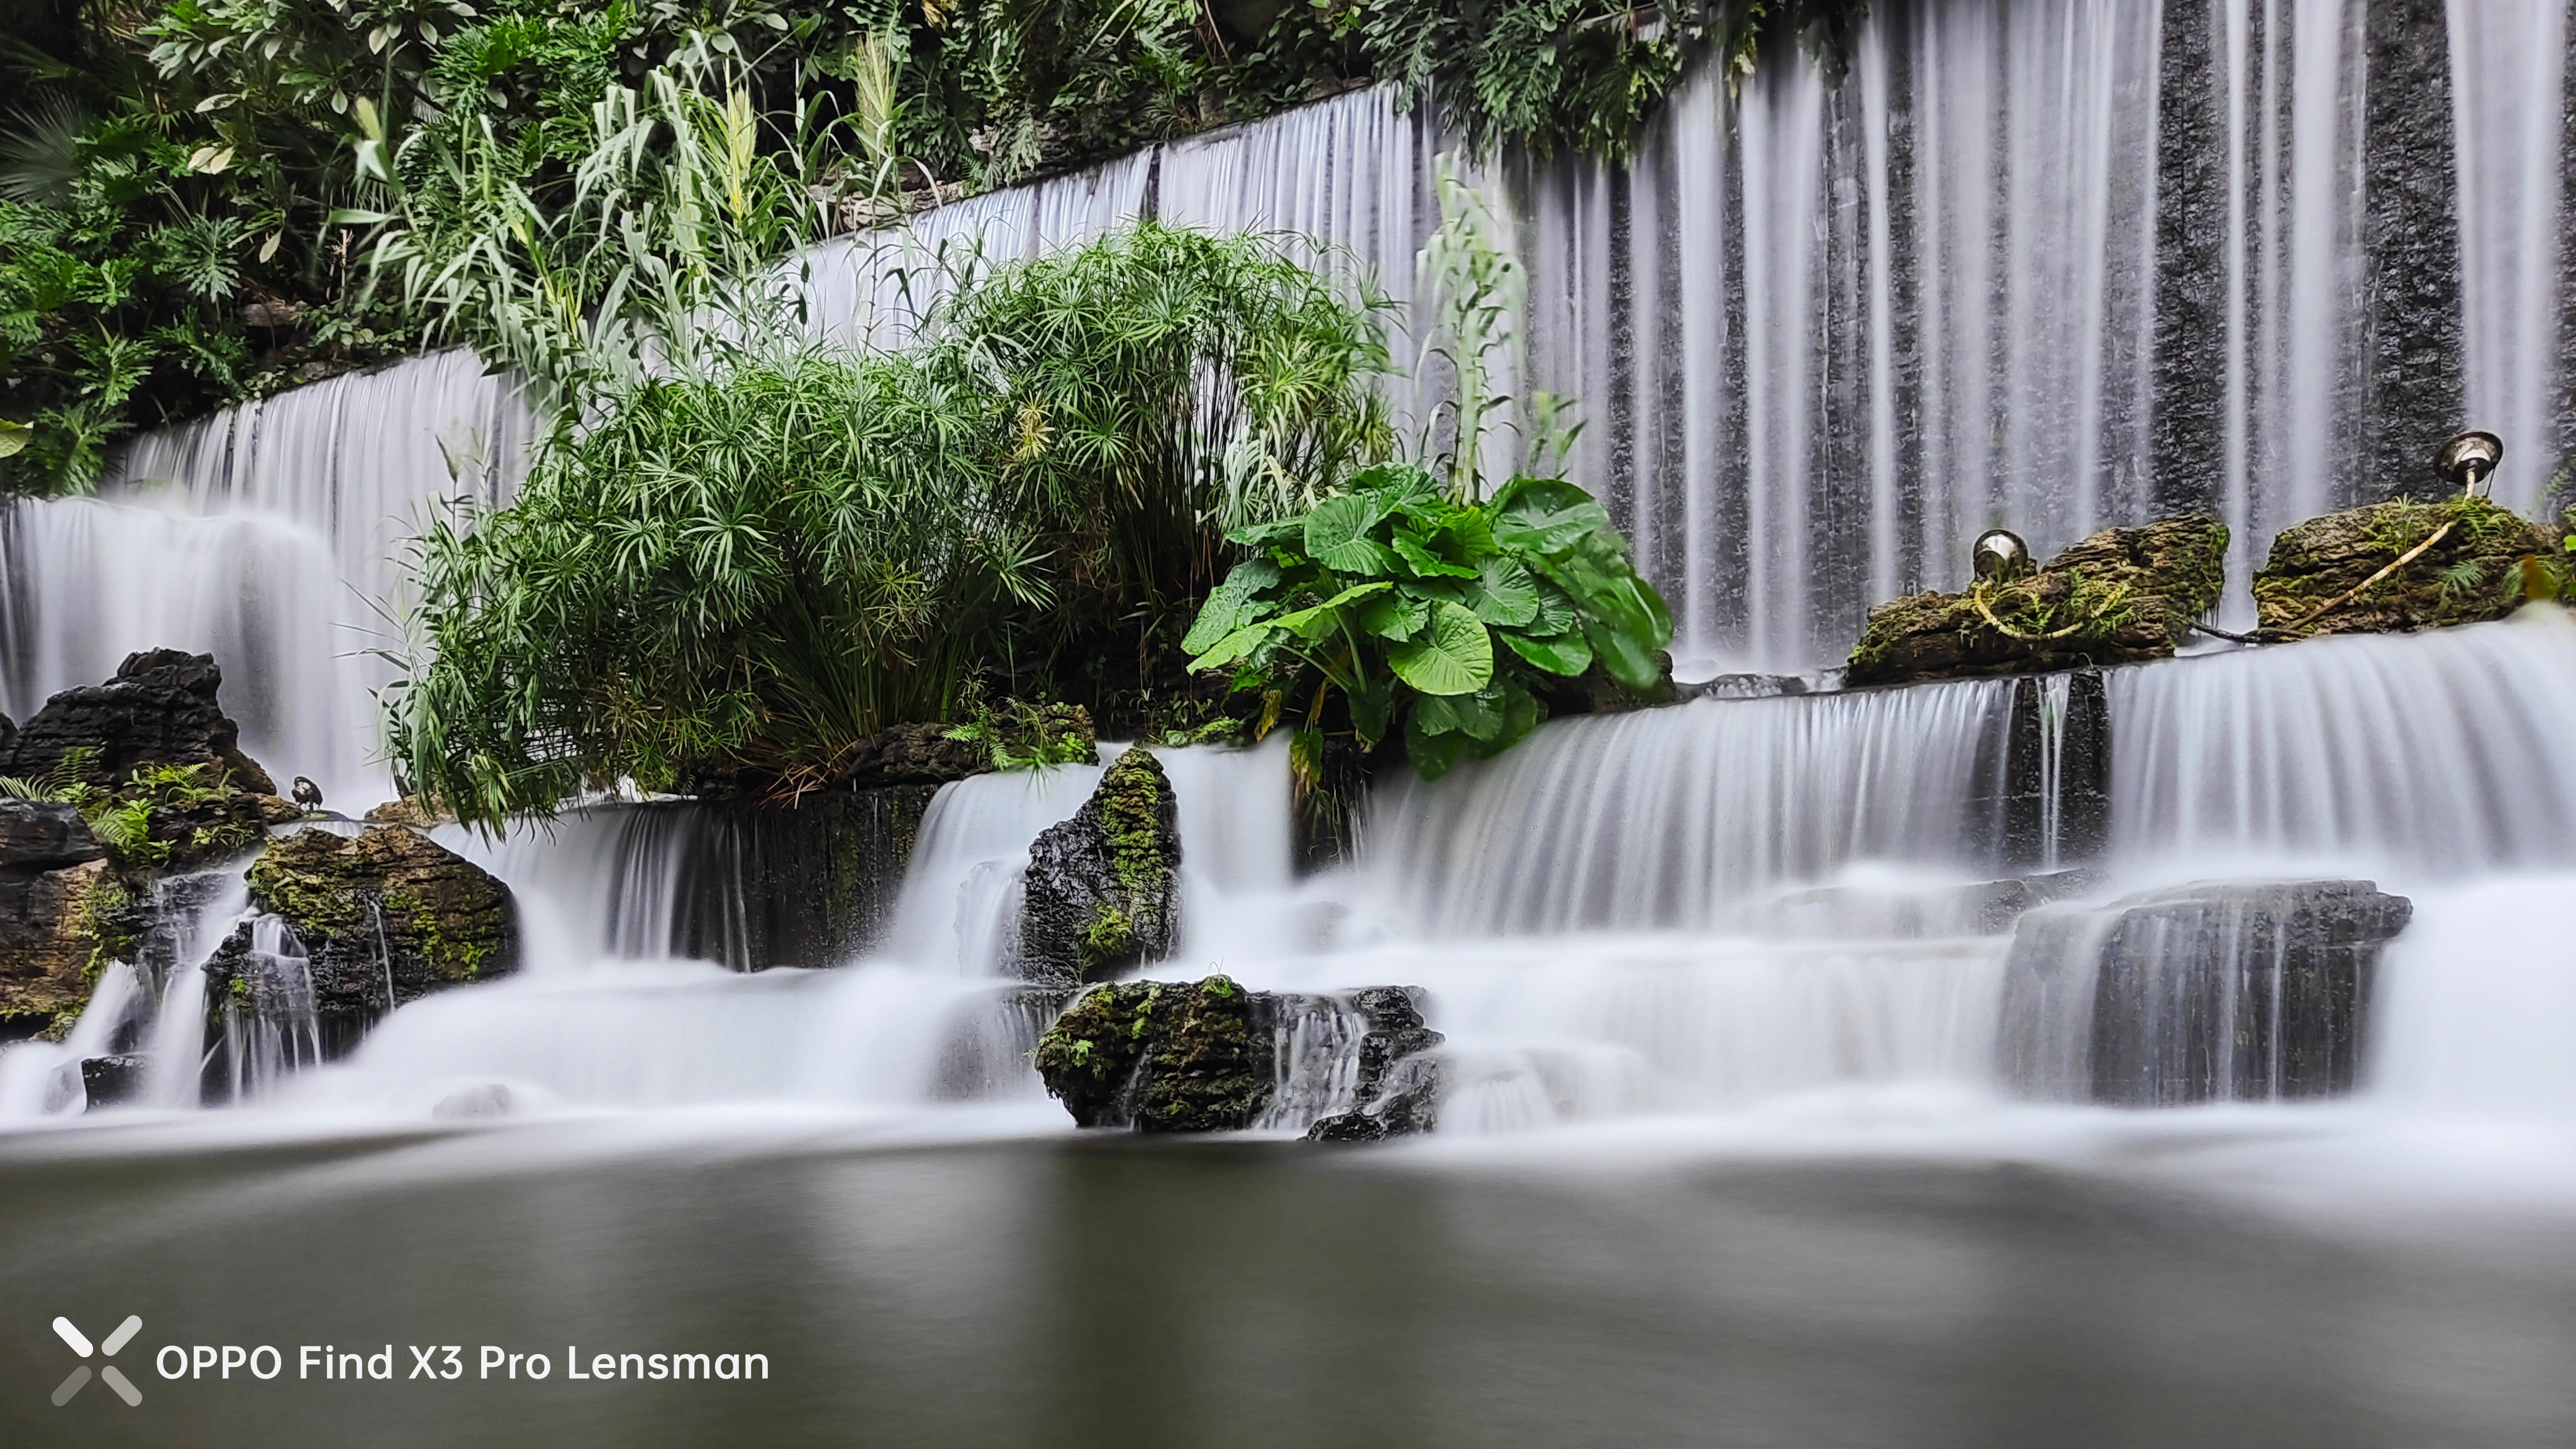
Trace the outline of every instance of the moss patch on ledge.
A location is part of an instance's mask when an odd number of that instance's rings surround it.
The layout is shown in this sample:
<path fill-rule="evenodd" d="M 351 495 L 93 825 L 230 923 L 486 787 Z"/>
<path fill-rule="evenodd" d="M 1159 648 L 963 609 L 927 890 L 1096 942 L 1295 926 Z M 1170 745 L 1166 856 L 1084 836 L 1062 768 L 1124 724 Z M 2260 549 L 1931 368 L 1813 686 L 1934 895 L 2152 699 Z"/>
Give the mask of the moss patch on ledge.
<path fill-rule="evenodd" d="M 2260 626 L 2284 636 L 2403 632 L 2502 618 L 2535 593 L 2557 593 L 2567 571 L 2563 529 L 2531 522 L 2484 498 L 2457 497 L 2430 502 L 2398 499 L 2310 519 L 2278 534 L 2253 587 Z M 2410 559 L 2406 556 L 2429 541 L 2432 545 Z"/>
<path fill-rule="evenodd" d="M 2104 530 L 2072 545 L 2027 579 L 1981 583 L 1960 593 L 1922 593 L 1874 608 L 1846 669 L 1845 682 L 1855 686 L 2040 672 L 2166 657 L 2193 621 L 2216 606 L 2223 588 L 2228 530 L 2214 518 L 2193 514 L 2140 527 Z"/>
<path fill-rule="evenodd" d="M 274 840 L 248 872 L 253 903 L 287 920 L 310 957 L 317 1001 L 324 1009 L 373 1014 L 436 989 L 505 973 L 515 967 L 518 936 L 514 903 L 506 885 L 410 828 L 379 825 L 351 838 L 312 828 Z"/>

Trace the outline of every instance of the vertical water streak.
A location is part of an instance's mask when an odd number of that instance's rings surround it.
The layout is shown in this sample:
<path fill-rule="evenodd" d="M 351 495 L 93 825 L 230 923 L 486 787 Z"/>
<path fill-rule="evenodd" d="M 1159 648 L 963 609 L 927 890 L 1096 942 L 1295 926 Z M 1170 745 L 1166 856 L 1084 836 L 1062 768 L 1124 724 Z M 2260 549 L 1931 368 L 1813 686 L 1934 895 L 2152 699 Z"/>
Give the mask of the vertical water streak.
<path fill-rule="evenodd" d="M 2317 866 L 2442 878 L 2489 870 L 2562 866 L 2576 857 L 2562 822 L 2576 812 L 2576 760 L 2560 744 L 2569 710 L 2576 710 L 2576 625 L 2554 611 L 2524 619 L 2409 636 L 2339 638 L 2112 672 L 2113 859 L 2134 866 L 2169 860 L 2202 877 L 2238 868 L 2261 876 Z"/>
<path fill-rule="evenodd" d="M 1363 836 L 1359 883 L 1382 894 L 1393 924 L 1411 936 L 1555 933 L 1592 927 L 1629 930 L 1710 928 L 1730 901 L 1781 883 L 1818 880 L 1855 861 L 1888 860 L 1963 871 L 1984 863 L 1970 844 L 1970 801 L 1979 779 L 1980 746 L 2011 699 L 2014 681 L 1984 681 L 1851 695 L 1724 701 L 1552 722 L 1508 753 L 1426 784 L 1405 773 L 1379 783 Z"/>
<path fill-rule="evenodd" d="M 2447 7 L 2465 341 L 2464 376 L 2469 424 L 2497 432 L 2505 442 L 2505 462 L 2492 488 L 2498 500 L 2527 513 L 2542 504 L 2564 465 L 2552 412 L 2558 395 L 2562 175 L 2561 111 L 2567 72 L 2568 16 L 2564 0 L 2451 0 Z"/>

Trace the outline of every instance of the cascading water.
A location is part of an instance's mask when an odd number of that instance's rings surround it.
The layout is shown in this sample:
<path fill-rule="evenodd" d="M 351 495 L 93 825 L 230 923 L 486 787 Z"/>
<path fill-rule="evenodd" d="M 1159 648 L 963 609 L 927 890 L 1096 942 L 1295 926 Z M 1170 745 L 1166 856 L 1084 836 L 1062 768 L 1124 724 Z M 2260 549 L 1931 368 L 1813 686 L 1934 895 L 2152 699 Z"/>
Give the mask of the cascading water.
<path fill-rule="evenodd" d="M 226 673 L 223 702 L 242 727 L 242 747 L 283 783 L 297 773 L 315 779 L 330 800 L 363 809 L 390 794 L 379 768 L 371 690 L 386 682 L 387 668 L 368 652 L 397 643 L 405 542 L 446 499 L 504 502 L 523 475 L 533 420 L 513 387 L 466 352 L 447 352 L 312 384 L 178 429 L 144 436 L 123 450 L 97 498 L 0 503 L 0 712 L 23 720 L 59 690 L 106 680 L 128 652 L 162 646 L 213 653 Z"/>
<path fill-rule="evenodd" d="M 1814 667 L 1841 650 L 1870 600 L 1956 578 L 1968 534 L 2006 523 L 2046 550 L 2094 527 L 2194 504 L 2228 517 L 2240 573 L 2283 522 L 2415 481 L 2418 436 L 2446 432 L 2462 399 L 2509 440 L 2500 497 L 2535 503 L 2558 455 L 2565 18 L 2547 6 L 2454 0 L 2434 45 L 2394 9 L 2341 0 L 1875 6 L 1842 70 L 1775 59 L 1737 94 L 1713 72 L 1689 76 L 1622 166 L 1508 161 L 1475 178 L 1508 215 L 1533 282 L 1516 388 L 1579 396 L 1592 411 L 1576 460 L 1675 604 L 1684 669 Z M 2112 672 L 2108 873 L 2019 882 L 1995 846 L 2000 720 L 2036 700 L 2035 869 L 2073 865 L 2068 680 L 1733 701 L 1554 723 L 1511 754 L 1437 782 L 1381 780 L 1354 867 L 1295 881 L 1285 751 L 1170 753 L 1185 849 L 1183 952 L 1156 972 L 1217 969 L 1321 1003 L 1363 984 L 1426 986 L 1449 1040 L 1446 1132 L 1650 1110 L 1708 1111 L 1856 1084 L 2015 1089 L 2004 1002 L 2017 951 L 2094 949 L 2087 930 L 2043 927 L 2202 874 L 2333 870 L 2423 897 L 2387 969 L 2383 1092 L 2433 1100 L 2510 1029 L 2479 1025 L 2434 942 L 2494 941 L 2522 956 L 2536 1003 L 2565 966 L 2536 940 L 2542 898 L 2498 874 L 2565 870 L 2576 764 L 2552 731 L 2576 703 L 2570 626 L 2541 619 L 2420 639 L 2339 640 Z M 749 1098 L 910 1103 L 1030 1092 L 1018 1062 L 1052 1002 L 999 981 L 1029 843 L 1082 804 L 1096 769 L 977 778 L 941 791 L 867 965 L 743 977 L 745 902 L 707 906 L 716 818 L 689 802 L 600 805 L 492 842 L 442 835 L 515 885 L 529 930 L 529 971 L 397 1011 L 350 1061 L 268 1096 L 480 1112 L 540 1103 L 635 1107 Z M 0 525 L 0 707 L 19 715 L 147 644 L 213 649 L 253 756 L 364 800 L 370 601 L 399 603 L 398 540 L 441 497 L 507 498 L 530 426 L 506 385 L 452 354 L 328 383 L 135 444 L 102 499 L 14 505 Z M 1315 260 L 1374 273 L 1414 332 L 1412 257 L 1433 224 L 1438 127 L 1374 89 L 825 245 L 803 261 L 809 323 L 822 334 L 898 342 L 951 263 L 1028 256 L 1135 217 L 1310 236 Z M 206 1005 L 193 971 L 102 978 L 103 1013 L 69 1044 L 0 1059 L 13 1112 L 76 1057 L 150 1041 L 156 1104 L 190 1103 Z M 1345 1103 L 1354 1018 L 1323 1004 L 1279 1027 L 1299 1113 Z M 288 1008 L 222 1051 L 250 1097 L 300 1052 Z M 290 978 L 284 941 L 253 946 Z"/>

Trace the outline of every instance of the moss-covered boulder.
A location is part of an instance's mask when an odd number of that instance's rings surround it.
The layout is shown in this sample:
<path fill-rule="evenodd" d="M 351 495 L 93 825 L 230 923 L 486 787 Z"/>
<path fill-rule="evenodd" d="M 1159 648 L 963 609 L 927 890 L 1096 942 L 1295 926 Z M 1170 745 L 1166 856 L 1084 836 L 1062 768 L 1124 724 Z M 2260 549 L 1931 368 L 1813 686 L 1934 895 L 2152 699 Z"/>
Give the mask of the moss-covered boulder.
<path fill-rule="evenodd" d="M 1856 687 L 1922 680 L 2036 673 L 2167 657 L 2195 620 L 2217 606 L 2223 587 L 2228 530 L 2212 517 L 2192 514 L 2139 527 L 2103 530 L 2071 546 L 2027 578 L 1979 584 L 1961 593 L 1923 593 L 1873 608 L 1846 669 L 1845 682 Z"/>
<path fill-rule="evenodd" d="M 1240 1129 L 1251 1124 L 1269 1103 L 1273 1087 L 1271 1034 L 1259 1011 L 1259 998 L 1219 974 L 1194 983 L 1135 982 L 1096 986 L 1076 1000 L 1041 1037 L 1034 1061 L 1042 1080 L 1082 1127 L 1129 1127 L 1146 1132 L 1197 1132 Z"/>
<path fill-rule="evenodd" d="M 2294 637 L 2347 633 L 2403 632 L 2502 618 L 2532 595 L 2555 593 L 2563 564 L 2562 529 L 2533 523 L 2486 499 L 2457 497 L 2433 502 L 2397 499 L 2308 520 L 2278 534 L 2253 585 L 2259 623 L 2269 636 Z"/>
<path fill-rule="evenodd" d="M 514 902 L 505 884 L 410 828 L 376 825 L 351 838 L 312 828 L 274 839 L 248 870 L 252 904 L 283 919 L 308 958 L 315 1010 L 325 1020 L 365 1023 L 399 1004 L 446 987 L 500 976 L 516 969 L 519 937 Z M 243 953 L 228 946 L 209 962 L 210 998 L 220 999 L 242 972 Z"/>
<path fill-rule="evenodd" d="M 1072 818 L 1048 829 L 1033 843 L 1024 879 L 1016 961 L 1020 974 L 1031 980 L 1069 984 L 1097 980 L 1171 954 L 1178 937 L 1178 875 L 1181 857 L 1174 792 L 1159 762 L 1144 749 L 1130 749 L 1105 770 L 1092 796 Z"/>
<path fill-rule="evenodd" d="M 98 858 L 65 865 L 36 862 L 0 868 L 0 1040 L 38 1036 L 58 1038 L 84 1006 L 103 958 L 100 953 L 102 916 L 126 901 L 107 861 Z"/>

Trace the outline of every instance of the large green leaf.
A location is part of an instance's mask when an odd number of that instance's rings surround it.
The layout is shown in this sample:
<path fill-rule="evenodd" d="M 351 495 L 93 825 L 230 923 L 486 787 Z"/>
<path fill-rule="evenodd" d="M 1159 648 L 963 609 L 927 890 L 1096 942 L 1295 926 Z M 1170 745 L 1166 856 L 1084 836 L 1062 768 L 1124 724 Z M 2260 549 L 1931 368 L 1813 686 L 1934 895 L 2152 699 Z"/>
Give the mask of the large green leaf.
<path fill-rule="evenodd" d="M 1459 730 L 1473 740 L 1486 741 L 1495 738 L 1504 726 L 1504 714 L 1501 690 L 1490 685 L 1474 694 L 1450 697 L 1447 701 L 1456 713 Z"/>
<path fill-rule="evenodd" d="M 1424 695 L 1416 698 L 1409 715 L 1408 728 L 1428 737 L 1457 732 L 1460 723 L 1453 697 Z"/>
<path fill-rule="evenodd" d="M 1276 620 L 1264 620 L 1241 626 L 1227 634 L 1214 645 L 1189 661 L 1188 668 L 1191 672 L 1203 672 L 1231 664 L 1248 655 L 1266 639 L 1276 626 Z"/>
<path fill-rule="evenodd" d="M 1530 733 L 1540 721 L 1544 713 L 1538 701 L 1525 690 L 1513 686 L 1504 692 L 1499 709 L 1502 718 L 1499 728 L 1488 738 L 1474 739 L 1469 746 L 1470 755 L 1479 760 L 1492 758 L 1516 744 Z"/>
<path fill-rule="evenodd" d="M 1586 491 L 1562 479 L 1525 480 L 1506 490 L 1493 510 L 1494 533 L 1497 543 L 1550 556 L 1566 552 L 1596 532 L 1606 532 L 1613 528 L 1608 514 Z"/>
<path fill-rule="evenodd" d="M 1304 532 L 1305 552 L 1324 567 L 1340 574 L 1370 577 L 1391 572 L 1394 556 L 1370 535 L 1383 518 L 1375 499 L 1346 493 L 1325 500 L 1306 516 Z"/>
<path fill-rule="evenodd" d="M 1417 773 L 1426 780 L 1436 780 L 1449 771 L 1465 751 L 1469 741 L 1462 733 L 1452 732 L 1437 735 L 1427 734 L 1419 728 L 1421 701 L 1416 701 L 1415 708 L 1408 713 L 1405 735 L 1407 754 Z"/>
<path fill-rule="evenodd" d="M 1349 691 L 1347 695 L 1354 731 L 1363 745 L 1372 745 L 1387 734 L 1392 710 L 1394 693 L 1392 682 L 1382 675 L 1376 675 L 1360 688 Z"/>
<path fill-rule="evenodd" d="M 1383 492 L 1396 499 L 1438 494 L 1437 484 L 1425 470 L 1410 464 L 1390 462 L 1372 465 L 1352 475 L 1349 481 L 1351 492 Z"/>
<path fill-rule="evenodd" d="M 1225 535 L 1227 542 L 1246 548 L 1256 548 L 1303 538 L 1306 520 L 1302 517 L 1294 517 L 1238 527 Z"/>
<path fill-rule="evenodd" d="M 1309 639 L 1316 638 L 1339 621 L 1332 616 L 1354 602 L 1384 593 L 1394 588 L 1390 582 L 1378 581 L 1349 587 L 1323 603 L 1267 620 L 1266 627 L 1292 630 Z"/>
<path fill-rule="evenodd" d="M 1410 641 L 1429 623 L 1431 600 L 1396 592 L 1380 595 L 1367 601 L 1356 616 L 1362 630 L 1373 637 L 1392 642 Z"/>
<path fill-rule="evenodd" d="M 1661 688 L 1662 670 L 1651 652 L 1635 637 L 1587 620 L 1583 632 L 1603 668 L 1618 682 L 1639 693 L 1650 694 Z"/>
<path fill-rule="evenodd" d="M 1503 556 L 1489 556 L 1482 560 L 1476 581 L 1467 587 L 1465 603 L 1488 625 L 1517 627 L 1531 624 L 1541 612 L 1536 578 L 1518 562 Z"/>
<path fill-rule="evenodd" d="M 1433 552 L 1427 539 L 1408 528 L 1400 528 L 1393 534 L 1393 549 L 1418 576 L 1474 578 L 1477 573 L 1475 569 L 1452 563 Z"/>
<path fill-rule="evenodd" d="M 1582 674 L 1594 659 L 1592 648 L 1581 632 L 1571 632 L 1555 636 L 1533 637 L 1517 631 L 1496 631 L 1508 647 L 1529 663 L 1552 674 L 1570 677 Z"/>
<path fill-rule="evenodd" d="M 1208 597 L 1181 646 L 1186 653 L 1201 654 L 1246 621 L 1247 615 L 1258 616 L 1253 596 L 1280 581 L 1282 571 L 1268 559 L 1253 559 L 1237 565 Z"/>
<path fill-rule="evenodd" d="M 1435 603 L 1426 637 L 1391 647 L 1388 662 L 1400 679 L 1425 695 L 1464 695 L 1485 687 L 1493 675 L 1492 643 L 1485 626 L 1471 610 L 1446 600 Z"/>
<path fill-rule="evenodd" d="M 1534 636 L 1560 635 L 1577 630 L 1581 617 L 1572 600 L 1563 589 L 1551 582 L 1541 579 L 1536 586 L 1539 608 L 1536 617 L 1522 628 L 1522 632 Z"/>

